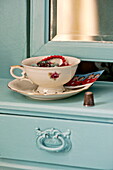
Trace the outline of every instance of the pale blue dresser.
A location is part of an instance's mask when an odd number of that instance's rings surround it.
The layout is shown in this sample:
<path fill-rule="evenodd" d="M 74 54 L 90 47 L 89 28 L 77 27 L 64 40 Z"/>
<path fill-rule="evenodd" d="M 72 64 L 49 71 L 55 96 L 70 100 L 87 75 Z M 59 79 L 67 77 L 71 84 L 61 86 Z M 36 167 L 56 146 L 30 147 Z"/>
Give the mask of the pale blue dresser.
<path fill-rule="evenodd" d="M 10 90 L 7 86 L 8 82 L 12 81 L 9 71 L 10 65 L 20 64 L 20 61 L 27 57 L 31 56 L 55 54 L 59 52 L 62 55 L 67 55 L 78 56 L 81 60 L 113 62 L 113 43 L 88 43 L 56 42 L 48 41 L 47 37 L 48 31 L 48 0 L 31 0 L 27 1 L 12 0 L 9 5 L 9 0 L 4 0 L 1 4 L 0 8 L 3 14 L 0 19 L 2 26 L 0 32 L 2 38 L 0 42 L 0 69 L 1 73 L 0 80 L 0 170 L 77 170 L 113 170 L 113 82 L 97 82 L 88 90 L 94 93 L 95 106 L 91 107 L 84 107 L 83 105 L 84 91 L 72 97 L 54 101 L 46 101 L 34 100 Z M 45 145 L 42 141 L 46 139 Z M 29 19 L 30 23 L 25 21 Z"/>
<path fill-rule="evenodd" d="M 29 99 L 21 95 L 11 91 L 5 86 L 9 80 L 5 79 L 1 81 L 0 87 L 1 91 L 0 98 L 1 111 L 0 126 L 0 148 L 1 164 L 2 166 L 17 167 L 21 169 L 26 169 L 27 166 L 31 166 L 31 169 L 42 166 L 42 169 L 47 166 L 48 169 L 77 169 L 77 167 L 81 168 L 102 169 L 110 170 L 113 169 L 113 132 L 113 116 L 112 83 L 95 83 L 90 89 L 95 95 L 95 107 L 83 107 L 83 100 L 84 92 L 75 96 L 65 99 L 54 101 L 40 101 Z M 54 141 L 51 145 L 51 141 L 47 142 L 47 144 L 49 151 L 45 148 L 39 148 L 37 144 L 37 136 L 38 138 L 37 127 L 42 131 L 47 130 L 54 128 L 68 135 L 64 140 L 64 141 L 70 136 L 69 142 L 66 151 L 65 147 L 59 151 L 59 147 L 62 145 Z M 57 149 L 53 152 L 52 149 L 55 145 Z M 58 167 L 54 165 L 59 165 Z"/>

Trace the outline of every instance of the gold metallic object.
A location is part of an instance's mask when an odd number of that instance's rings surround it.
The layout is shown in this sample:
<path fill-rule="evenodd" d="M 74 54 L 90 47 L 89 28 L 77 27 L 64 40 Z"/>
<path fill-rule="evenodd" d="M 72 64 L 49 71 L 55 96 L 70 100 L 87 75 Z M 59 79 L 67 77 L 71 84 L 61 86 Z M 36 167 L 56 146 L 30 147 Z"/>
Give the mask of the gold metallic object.
<path fill-rule="evenodd" d="M 51 3 L 50 8 L 50 40 L 55 41 L 90 41 L 113 42 L 113 0 L 50 0 Z"/>

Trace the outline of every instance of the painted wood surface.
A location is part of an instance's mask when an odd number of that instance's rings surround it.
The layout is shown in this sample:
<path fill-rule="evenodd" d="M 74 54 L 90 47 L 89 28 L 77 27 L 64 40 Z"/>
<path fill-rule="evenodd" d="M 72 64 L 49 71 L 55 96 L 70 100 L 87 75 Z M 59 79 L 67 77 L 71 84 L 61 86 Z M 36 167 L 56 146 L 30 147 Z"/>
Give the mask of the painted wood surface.
<path fill-rule="evenodd" d="M 26 23 L 27 7 L 26 0 L 21 0 L 23 1 L 17 0 L 11 0 L 9 3 L 9 0 L 3 0 L 1 1 L 0 2 L 0 77 L 5 78 L 11 77 L 9 73 L 10 64 L 11 65 L 15 65 L 20 64 L 20 63 L 26 56 L 26 49 L 27 45 L 26 30 L 27 30 Z"/>
<path fill-rule="evenodd" d="M 9 159 L 0 159 L 0 170 L 86 170 L 86 167 L 85 169 L 83 168 L 74 167 L 64 166 L 49 164 L 48 163 L 46 164 L 28 161 L 13 160 Z"/>
<path fill-rule="evenodd" d="M 32 151 L 33 149 L 30 142 L 28 142 L 26 137 L 31 138 L 35 140 L 34 133 L 36 132 L 30 133 L 30 132 L 39 122 L 37 116 L 42 119 L 46 118 L 47 122 L 43 124 L 45 129 L 47 125 L 50 126 L 50 121 L 54 123 L 51 124 L 57 126 L 58 122 L 64 122 L 59 124 L 63 131 L 69 122 L 70 127 L 74 128 L 73 122 L 79 122 L 81 125 L 76 127 L 78 132 L 80 128 L 80 133 L 83 138 L 78 135 L 79 139 L 83 139 L 79 142 L 77 141 L 80 150 L 83 151 L 81 147 L 85 146 L 84 147 L 86 155 L 84 155 L 84 162 L 82 165 L 86 167 L 89 166 L 98 167 L 104 169 L 113 169 L 112 158 L 112 143 L 113 138 L 112 136 L 113 114 L 113 83 L 103 82 L 99 82 L 94 84 L 89 90 L 94 93 L 95 105 L 94 107 L 84 107 L 83 102 L 84 92 L 75 96 L 66 99 L 54 101 L 42 101 L 34 100 L 30 99 L 8 89 L 7 84 L 11 80 L 10 78 L 9 69 L 10 65 L 20 64 L 21 60 L 27 57 L 26 51 L 28 46 L 27 41 L 28 35 L 27 33 L 28 29 L 26 26 L 26 21 L 27 5 L 25 0 L 22 1 L 18 0 L 12 0 L 9 4 L 9 0 L 5 0 L 0 2 L 0 10 L 2 15 L 0 15 L 0 61 L 1 59 L 0 66 L 1 70 L 0 77 L 0 108 L 1 116 L 0 114 L 0 125 L 3 135 L 2 141 L 4 145 L 0 151 L 8 158 L 8 155 L 12 154 L 11 148 L 8 147 L 9 144 L 14 150 L 14 155 L 17 156 L 18 152 L 15 152 L 19 149 L 19 155 L 18 159 L 25 159 L 26 154 L 20 153 L 20 149 L 17 148 L 17 143 L 23 145 L 23 141 L 19 137 L 25 141 L 24 148 L 29 145 L 30 150 L 26 148 L 26 152 Z M 30 39 L 31 57 L 39 55 L 60 54 L 75 56 L 81 58 L 82 60 L 95 61 L 104 61 L 113 62 L 113 44 L 109 43 L 105 44 L 101 43 L 57 42 L 50 42 L 48 38 L 48 34 L 49 28 L 48 22 L 49 18 L 48 14 L 49 10 L 49 5 L 48 0 L 31 0 L 30 3 L 31 18 L 30 27 Z M 93 160 L 94 157 L 99 158 L 100 161 L 92 162 L 85 162 L 88 153 L 89 157 L 89 151 L 94 151 Z M 85 144 L 88 142 L 90 150 L 85 150 L 88 149 Z M 47 159 L 53 158 L 47 154 L 43 156 L 47 156 Z M 81 160 L 77 156 L 78 162 L 78 166 Z M 29 131 L 24 129 L 27 124 Z M 1 118 L 7 115 L 7 120 Z M 40 169 L 42 167 L 47 169 L 44 165 L 40 165 Z M 85 129 L 81 124 L 86 124 Z M 34 155 L 29 155 L 33 158 L 29 160 L 33 160 Z M 71 163 L 75 162 L 72 158 Z M 53 161 L 58 161 L 59 157 L 58 158 Z M 7 140 L 8 142 L 8 137 L 10 139 L 8 144 Z M 99 148 L 99 155 L 97 155 Z M 25 164 L 23 161 L 22 163 L 24 166 Z M 59 169 L 67 168 L 61 167 Z M 92 132 L 98 132 L 96 134 Z M 95 147 L 93 148 L 92 143 Z M 41 122 L 42 127 L 43 122 Z M 89 124 L 91 125 L 89 129 Z M 86 135 L 88 137 L 86 140 Z M 74 141 L 76 144 L 76 139 Z M 38 158 L 42 161 L 40 157 Z M 109 161 L 106 163 L 107 159 Z M 6 165 L 8 162 L 6 160 Z M 100 130 L 98 130 L 98 126 Z M 80 154 L 78 151 L 78 155 Z M 24 158 L 20 157 L 23 156 Z"/>
<path fill-rule="evenodd" d="M 112 148 L 113 140 L 113 124 L 108 124 L 83 121 L 76 121 L 61 119 L 52 119 L 37 117 L 18 116 L 14 115 L 15 116 L 9 115 L 1 115 L 0 117 L 1 121 L 0 126 L 0 132 L 1 136 L 0 145 L 0 150 L 1 158 L 15 159 L 19 160 L 32 161 L 37 162 L 71 166 L 87 168 L 104 169 L 108 170 L 113 169 L 113 163 L 112 159 L 113 153 L 113 146 Z M 72 149 L 67 152 L 61 151 L 63 152 L 54 152 L 43 150 L 40 147 L 36 142 L 37 140 L 37 132 L 36 128 L 40 128 L 41 131 L 50 129 L 55 128 L 65 133 L 69 129 L 71 133 L 70 138 L 72 145 Z M 55 140 L 48 141 L 49 137 L 44 141 L 44 145 L 52 148 L 52 142 L 55 146 Z"/>
<path fill-rule="evenodd" d="M 49 11 L 49 1 L 47 0 L 33 0 L 32 2 L 31 17 L 32 21 L 31 26 L 31 56 L 58 54 L 65 55 L 74 56 L 86 61 L 88 61 L 113 62 L 113 43 L 109 43 L 99 42 L 100 43 L 94 42 L 61 42 L 49 41 L 48 30 L 49 32 L 49 15 L 48 17 Z M 37 32 L 39 33 L 37 36 Z M 41 16 L 40 18 L 38 17 Z M 39 36 L 40 34 L 40 38 Z"/>
<path fill-rule="evenodd" d="M 83 104 L 84 95 L 85 91 L 76 95 L 75 96 L 60 100 L 50 101 L 44 101 L 34 100 L 26 97 L 11 90 L 7 87 L 8 82 L 12 81 L 9 79 L 0 79 L 0 92 L 1 90 L 0 97 L 0 109 L 2 113 L 22 115 L 39 116 L 52 117 L 57 118 L 72 119 L 76 119 L 85 121 L 85 120 L 101 122 L 113 123 L 113 94 L 112 96 L 113 90 L 113 83 L 107 82 L 97 82 L 91 87 L 86 91 L 92 91 L 94 94 L 95 106 L 93 107 L 84 107 Z"/>

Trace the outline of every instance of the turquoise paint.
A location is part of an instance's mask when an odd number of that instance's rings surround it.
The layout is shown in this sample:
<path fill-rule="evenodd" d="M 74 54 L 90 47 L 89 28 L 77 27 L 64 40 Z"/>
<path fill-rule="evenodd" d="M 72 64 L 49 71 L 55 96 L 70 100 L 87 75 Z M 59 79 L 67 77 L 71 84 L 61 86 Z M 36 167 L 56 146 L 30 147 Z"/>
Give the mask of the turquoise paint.
<path fill-rule="evenodd" d="M 17 169 L 22 170 L 26 169 L 37 170 L 87 170 L 83 168 L 82 169 L 80 168 L 75 167 L 63 166 L 56 165 L 50 164 L 47 163 L 47 164 L 40 163 L 27 161 L 14 160 L 6 159 L 8 160 L 3 159 L 2 162 L 0 158 L 0 170 L 19 170 Z"/>
<path fill-rule="evenodd" d="M 27 5 L 26 4 L 26 0 L 11 0 L 9 3 L 9 0 L 4 0 L 0 1 L 0 77 L 5 78 L 11 77 L 9 73 L 9 69 L 10 65 L 15 65 L 20 64 L 20 63 L 26 56 L 26 49 L 27 45 L 26 34 L 26 9 Z"/>
<path fill-rule="evenodd" d="M 103 123 L 113 123 L 113 83 L 105 82 L 98 82 L 94 83 L 94 85 L 88 89 L 88 91 L 92 91 L 94 94 L 95 106 L 93 107 L 84 107 L 83 104 L 83 100 L 85 91 L 76 95 L 75 96 L 60 100 L 52 101 L 44 101 L 34 100 L 26 97 L 16 92 L 12 91 L 8 88 L 7 87 L 7 83 L 12 80 L 2 79 L 0 79 L 0 92 L 1 90 L 0 97 L 0 109 L 2 113 L 22 115 L 29 116 L 38 116 L 59 118 L 71 120 L 76 120 L 96 122 Z"/>
<path fill-rule="evenodd" d="M 1 157 L 4 158 L 22 160 L 27 161 L 31 161 L 45 163 L 69 166 L 81 167 L 86 168 L 104 169 L 108 170 L 113 169 L 113 163 L 112 159 L 113 155 L 113 150 L 112 146 L 113 142 L 113 124 L 104 124 L 88 122 L 67 120 L 62 119 L 58 119 L 50 118 L 52 119 L 37 117 L 16 116 L 6 115 L 1 115 L 1 125 L 0 132 L 1 136 L 0 145 L 0 149 Z M 56 128 L 63 132 L 67 131 L 67 129 L 70 129 L 71 133 L 70 139 L 72 143 L 72 149 L 68 152 L 56 152 L 52 153 L 38 148 L 36 142 L 37 135 L 36 128 L 40 128 L 41 130 L 51 128 Z M 7 124 L 7 129 L 6 127 Z"/>
<path fill-rule="evenodd" d="M 48 128 L 44 130 L 40 130 L 38 127 L 36 130 L 37 137 L 36 140 L 36 144 L 38 148 L 43 150 L 46 151 L 53 153 L 54 153 L 63 152 L 61 153 L 69 152 L 71 150 L 72 146 L 71 140 L 70 139 L 71 131 L 69 129 L 65 132 L 61 132 L 57 127 L 57 129 L 53 127 L 54 128 Z"/>
<path fill-rule="evenodd" d="M 44 3 L 45 8 L 44 13 L 45 16 L 43 17 L 47 19 L 44 19 L 44 23 L 45 22 L 44 24 L 45 36 L 45 41 L 43 42 L 47 43 L 48 42 L 49 34 L 49 28 L 50 30 L 49 21 L 49 0 L 44 1 L 45 5 Z"/>
<path fill-rule="evenodd" d="M 45 33 L 44 35 L 45 29 L 45 25 L 44 21 L 46 20 L 44 20 L 45 14 L 45 5 L 44 7 L 45 1 L 43 0 L 31 0 L 31 9 L 30 7 L 31 15 L 31 21 L 30 25 L 31 31 L 30 35 L 31 43 L 30 42 L 31 46 L 31 57 L 32 55 L 36 50 L 37 52 L 37 48 L 40 49 L 41 47 L 45 42 Z M 37 15 L 34 16 L 34 11 L 37 11 L 38 12 Z"/>
<path fill-rule="evenodd" d="M 94 107 L 84 107 L 83 102 L 84 92 L 72 97 L 66 99 L 54 101 L 41 101 L 29 99 L 20 94 L 14 92 L 7 88 L 7 83 L 12 80 L 4 78 L 10 78 L 9 71 L 9 66 L 12 65 L 19 64 L 22 59 L 27 57 L 26 50 L 26 43 L 28 39 L 26 37 L 26 1 L 12 0 L 9 5 L 8 0 L 4 0 L 0 5 L 0 9 L 3 15 L 0 16 L 0 20 L 2 24 L 0 32 L 0 57 L 1 61 L 0 68 L 2 68 L 0 83 L 0 136 L 1 134 L 0 143 L 0 158 L 9 158 L 7 159 L 0 159 L 0 169 L 7 167 L 8 169 L 18 167 L 21 169 L 27 169 L 28 165 L 32 169 L 37 166 L 39 170 L 46 169 L 66 169 L 70 170 L 73 169 L 77 170 L 79 169 L 84 170 L 90 168 L 108 170 L 113 169 L 113 160 L 112 162 L 113 154 L 113 137 L 112 133 L 113 129 L 113 83 L 103 82 L 96 82 L 89 90 L 94 93 L 95 105 Z M 31 31 L 30 36 L 31 44 L 30 46 L 31 56 L 51 54 L 62 54 L 75 56 L 79 57 L 83 60 L 113 62 L 113 44 L 109 43 L 105 44 L 104 43 L 64 42 L 48 42 L 48 14 L 48 9 L 49 5 L 47 0 L 30 0 L 31 12 Z M 70 129 L 72 133 L 70 137 L 72 144 L 72 149 L 67 153 L 52 154 L 42 150 L 39 150 L 36 146 L 36 134 L 35 128 L 41 127 L 41 130 L 53 127 L 58 129 L 64 132 L 68 129 Z M 14 161 L 9 159 L 19 159 Z"/>

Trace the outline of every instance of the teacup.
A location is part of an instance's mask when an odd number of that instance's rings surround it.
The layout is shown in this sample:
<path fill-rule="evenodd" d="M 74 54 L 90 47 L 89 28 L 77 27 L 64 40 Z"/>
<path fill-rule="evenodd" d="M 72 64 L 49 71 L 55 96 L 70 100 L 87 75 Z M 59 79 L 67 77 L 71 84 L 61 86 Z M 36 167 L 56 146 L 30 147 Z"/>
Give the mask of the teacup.
<path fill-rule="evenodd" d="M 13 77 L 17 79 L 30 81 L 35 84 L 38 85 L 36 93 L 37 92 L 38 92 L 42 94 L 52 94 L 61 93 L 66 90 L 65 89 L 63 85 L 70 81 L 75 74 L 76 71 L 79 63 L 80 63 L 80 59 L 74 57 L 64 56 L 66 60 L 67 60 L 69 64 L 68 66 L 56 67 L 42 67 L 32 66 L 34 65 L 46 57 L 48 56 L 37 56 L 39 57 L 34 57 L 28 58 L 22 61 L 21 65 L 19 65 L 11 66 L 10 73 Z M 22 76 L 19 76 L 15 75 L 14 71 L 17 67 L 18 68 L 22 70 Z"/>

